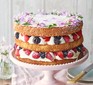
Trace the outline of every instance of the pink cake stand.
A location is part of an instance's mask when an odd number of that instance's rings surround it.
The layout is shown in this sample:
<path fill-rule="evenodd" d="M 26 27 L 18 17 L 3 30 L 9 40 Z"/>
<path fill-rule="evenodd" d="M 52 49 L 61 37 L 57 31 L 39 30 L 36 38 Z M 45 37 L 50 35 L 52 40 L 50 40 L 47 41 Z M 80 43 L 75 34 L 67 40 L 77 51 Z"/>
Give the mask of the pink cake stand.
<path fill-rule="evenodd" d="M 13 63 L 18 64 L 16 65 L 21 66 L 26 68 L 30 68 L 38 70 L 42 70 L 42 71 L 44 75 L 44 77 L 39 81 L 34 84 L 37 85 L 66 85 L 64 83 L 57 80 L 54 76 L 57 72 L 63 69 L 66 69 L 74 67 L 81 64 L 82 63 L 87 59 L 89 54 L 87 50 L 86 52 L 82 59 L 78 60 L 77 61 L 65 64 L 55 65 L 38 65 L 30 64 L 22 62 L 21 62 L 15 58 L 14 58 L 12 54 L 13 50 L 10 52 L 10 59 L 11 59 Z"/>

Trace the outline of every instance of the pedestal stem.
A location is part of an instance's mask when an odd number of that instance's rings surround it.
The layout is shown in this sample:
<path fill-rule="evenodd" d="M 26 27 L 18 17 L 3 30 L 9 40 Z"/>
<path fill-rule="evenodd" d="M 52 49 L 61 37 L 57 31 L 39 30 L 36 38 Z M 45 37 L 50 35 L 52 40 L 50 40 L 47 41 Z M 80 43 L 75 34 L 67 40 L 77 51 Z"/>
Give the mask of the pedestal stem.
<path fill-rule="evenodd" d="M 43 71 L 44 77 L 34 85 L 66 85 L 64 83 L 57 80 L 56 80 L 54 76 L 55 76 L 55 74 L 59 71 L 53 70 L 51 71 Z"/>

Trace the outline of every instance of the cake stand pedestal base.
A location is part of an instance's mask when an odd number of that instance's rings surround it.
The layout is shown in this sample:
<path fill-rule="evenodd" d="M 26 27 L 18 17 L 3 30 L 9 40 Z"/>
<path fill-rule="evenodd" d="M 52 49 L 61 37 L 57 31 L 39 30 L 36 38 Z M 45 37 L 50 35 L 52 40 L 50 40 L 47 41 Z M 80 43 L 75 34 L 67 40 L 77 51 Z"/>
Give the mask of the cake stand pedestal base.
<path fill-rule="evenodd" d="M 39 81 L 34 84 L 36 85 L 66 85 L 64 83 L 60 81 L 55 78 L 55 74 L 59 71 L 55 70 L 52 70 L 48 71 L 42 71 L 44 75 L 44 77 Z"/>

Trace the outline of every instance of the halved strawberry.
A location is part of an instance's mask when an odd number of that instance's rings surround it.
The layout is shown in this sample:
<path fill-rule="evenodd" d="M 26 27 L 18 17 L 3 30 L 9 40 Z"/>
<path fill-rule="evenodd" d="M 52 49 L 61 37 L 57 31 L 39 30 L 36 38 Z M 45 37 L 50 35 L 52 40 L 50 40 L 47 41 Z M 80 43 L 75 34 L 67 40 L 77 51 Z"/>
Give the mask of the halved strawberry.
<path fill-rule="evenodd" d="M 76 33 L 80 36 L 82 36 L 82 31 L 81 30 Z"/>
<path fill-rule="evenodd" d="M 75 34 L 72 34 L 74 40 L 77 40 L 78 38 L 77 34 L 73 33 Z"/>
<path fill-rule="evenodd" d="M 34 52 L 32 55 L 33 58 L 38 59 L 40 56 L 38 52 Z"/>
<path fill-rule="evenodd" d="M 68 52 L 68 56 L 67 54 L 68 58 L 74 57 L 72 56 L 74 55 L 73 52 Z"/>
<path fill-rule="evenodd" d="M 50 52 L 46 53 L 46 58 L 52 61 L 54 61 L 54 59 L 50 53 L 48 53 Z"/>
<path fill-rule="evenodd" d="M 70 37 L 68 36 L 63 36 L 63 37 L 65 41 L 65 42 L 69 42 L 70 41 Z"/>
<path fill-rule="evenodd" d="M 53 52 L 54 56 L 57 56 L 57 52 Z"/>
<path fill-rule="evenodd" d="M 24 50 L 25 54 L 30 55 L 31 51 L 27 49 Z"/>
<path fill-rule="evenodd" d="M 18 56 L 20 56 L 19 51 L 19 49 L 16 49 L 15 51 L 15 55 Z"/>
<path fill-rule="evenodd" d="M 57 55 L 61 58 L 62 58 L 63 60 L 64 56 L 63 52 L 57 52 Z"/>
<path fill-rule="evenodd" d="M 43 37 L 43 38 L 46 42 L 50 40 L 50 37 Z"/>
<path fill-rule="evenodd" d="M 29 36 L 25 35 L 24 34 L 24 39 L 26 43 L 29 39 Z"/>
<path fill-rule="evenodd" d="M 76 54 L 77 50 L 76 48 L 75 48 L 72 49 Z"/>

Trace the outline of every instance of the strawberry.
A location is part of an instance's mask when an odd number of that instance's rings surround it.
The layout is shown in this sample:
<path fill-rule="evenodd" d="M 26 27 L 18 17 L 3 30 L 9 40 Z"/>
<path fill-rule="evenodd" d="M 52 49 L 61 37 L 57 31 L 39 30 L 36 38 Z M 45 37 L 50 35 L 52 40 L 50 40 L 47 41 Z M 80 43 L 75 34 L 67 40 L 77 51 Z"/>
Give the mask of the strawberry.
<path fill-rule="evenodd" d="M 78 38 L 77 34 L 71 34 L 73 35 L 73 39 L 75 40 L 79 39 Z"/>
<path fill-rule="evenodd" d="M 54 60 L 51 54 L 50 53 L 46 53 L 46 58 L 52 61 Z"/>
<path fill-rule="evenodd" d="M 73 56 L 74 54 L 72 52 L 68 52 L 68 56 L 67 54 L 68 58 L 74 57 Z"/>
<path fill-rule="evenodd" d="M 40 56 L 38 52 L 34 52 L 32 55 L 32 56 L 34 59 L 38 59 Z"/>
<path fill-rule="evenodd" d="M 29 36 L 25 35 L 24 34 L 24 39 L 26 43 L 29 39 Z"/>
<path fill-rule="evenodd" d="M 31 51 L 27 49 L 24 50 L 25 54 L 30 55 Z"/>
<path fill-rule="evenodd" d="M 85 51 L 87 49 L 84 47 L 82 47 L 82 51 Z"/>
<path fill-rule="evenodd" d="M 61 58 L 62 58 L 63 60 L 64 56 L 63 52 L 57 52 L 57 55 Z"/>
<path fill-rule="evenodd" d="M 43 38 L 46 42 L 50 40 L 50 37 L 43 37 Z"/>
<path fill-rule="evenodd" d="M 77 50 L 76 48 L 75 48 L 72 49 L 76 54 Z"/>
<path fill-rule="evenodd" d="M 57 52 L 53 52 L 54 56 L 57 56 Z"/>
<path fill-rule="evenodd" d="M 76 33 L 80 36 L 82 36 L 82 31 L 81 30 Z"/>
<path fill-rule="evenodd" d="M 15 55 L 18 56 L 20 56 L 19 51 L 19 49 L 16 49 L 15 51 Z"/>
<path fill-rule="evenodd" d="M 65 41 L 65 42 L 69 42 L 70 41 L 70 37 L 68 36 L 63 36 L 63 37 Z"/>

